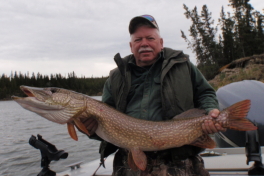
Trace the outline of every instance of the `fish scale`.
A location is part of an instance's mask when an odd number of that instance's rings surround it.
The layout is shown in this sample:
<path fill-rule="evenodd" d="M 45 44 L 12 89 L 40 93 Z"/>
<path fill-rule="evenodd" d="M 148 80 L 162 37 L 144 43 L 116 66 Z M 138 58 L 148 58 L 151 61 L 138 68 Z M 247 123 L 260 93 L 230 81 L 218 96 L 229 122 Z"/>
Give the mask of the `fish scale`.
<path fill-rule="evenodd" d="M 204 148 L 211 148 L 215 147 L 215 143 L 208 135 L 203 133 L 202 126 L 205 120 L 211 120 L 214 124 L 218 123 L 225 128 L 244 131 L 255 130 L 258 128 L 245 118 L 250 108 L 250 100 L 245 100 L 237 103 L 220 112 L 218 118 L 213 118 L 209 115 L 205 115 L 204 110 L 194 109 L 189 110 L 175 117 L 171 120 L 165 121 L 150 121 L 134 118 L 118 111 L 109 106 L 86 95 L 60 88 L 37 88 L 25 86 L 21 86 L 21 90 L 30 97 L 22 98 L 13 96 L 12 98 L 24 108 L 33 112 L 51 121 L 62 124 L 67 124 L 68 130 L 71 137 L 76 140 L 78 139 L 74 126 L 88 135 L 95 133 L 103 139 L 119 147 L 127 149 L 132 157 L 128 157 L 131 168 L 135 169 L 135 164 L 140 170 L 145 170 L 147 163 L 146 156 L 143 151 L 155 151 L 187 145 L 192 145 Z M 86 120 L 92 118 L 95 122 L 89 128 L 83 124 Z"/>

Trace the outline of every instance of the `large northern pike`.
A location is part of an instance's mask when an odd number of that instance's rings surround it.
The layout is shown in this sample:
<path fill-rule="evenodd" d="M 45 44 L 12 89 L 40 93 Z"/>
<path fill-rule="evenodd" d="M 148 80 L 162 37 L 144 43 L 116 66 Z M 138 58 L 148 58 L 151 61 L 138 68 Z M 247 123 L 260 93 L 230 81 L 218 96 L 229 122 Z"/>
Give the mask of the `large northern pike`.
<path fill-rule="evenodd" d="M 215 119 L 208 115 L 205 115 L 204 110 L 192 109 L 174 117 L 172 120 L 157 122 L 137 119 L 124 114 L 99 101 L 93 99 L 86 95 L 60 88 L 39 88 L 20 86 L 21 90 L 29 97 L 23 98 L 13 96 L 12 98 L 23 107 L 51 121 L 61 124 L 67 123 L 69 135 L 77 141 L 77 137 L 74 124 L 82 131 L 88 135 L 90 135 L 88 131 L 82 122 L 84 118 L 92 118 L 96 120 L 98 124 L 94 125 L 97 127 L 95 133 L 103 139 L 119 147 L 124 148 L 129 150 L 128 162 L 131 168 L 135 168 L 135 164 L 140 170 L 145 170 L 147 163 L 146 156 L 143 151 L 155 151 L 182 146 L 186 144 L 197 146 L 204 148 L 215 148 L 215 143 L 208 135 L 203 133 L 202 129 L 202 125 L 205 120 L 211 120 L 215 123 L 219 123 L 222 127 L 237 130 L 245 131 L 258 129 L 252 123 L 245 118 L 250 108 L 250 100 L 245 100 L 237 103 L 220 112 L 220 115 Z"/>

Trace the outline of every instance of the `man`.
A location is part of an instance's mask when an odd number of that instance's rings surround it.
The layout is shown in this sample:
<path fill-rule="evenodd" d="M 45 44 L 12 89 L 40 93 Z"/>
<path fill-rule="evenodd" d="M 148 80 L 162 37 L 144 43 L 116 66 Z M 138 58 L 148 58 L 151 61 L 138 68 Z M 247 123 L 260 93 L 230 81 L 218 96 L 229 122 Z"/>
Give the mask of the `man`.
<path fill-rule="evenodd" d="M 129 30 L 131 38 L 130 42 L 130 46 L 132 54 L 122 59 L 118 53 L 114 58 L 118 67 L 110 72 L 109 78 L 105 84 L 102 99 L 102 101 L 122 112 L 136 118 L 155 121 L 159 121 L 172 119 L 176 115 L 193 108 L 198 108 L 205 109 L 212 117 L 216 117 L 219 113 L 217 100 L 213 89 L 193 64 L 189 61 L 188 56 L 181 51 L 163 47 L 163 39 L 160 37 L 159 28 L 154 18 L 149 15 L 142 15 L 134 18 L 130 21 Z M 205 149 L 189 145 L 156 152 L 146 152 L 148 163 L 146 171 L 138 171 L 131 170 L 127 162 L 127 156 L 128 152 L 124 149 L 119 149 L 115 146 L 104 141 L 100 145 L 101 160 L 118 149 L 115 155 L 113 166 L 113 175 L 117 176 L 156 175 L 209 175 L 204 167 L 202 158 L 198 154 Z M 208 134 L 224 130 L 219 124 L 215 125 L 210 121 L 206 121 L 203 125 L 203 131 Z"/>

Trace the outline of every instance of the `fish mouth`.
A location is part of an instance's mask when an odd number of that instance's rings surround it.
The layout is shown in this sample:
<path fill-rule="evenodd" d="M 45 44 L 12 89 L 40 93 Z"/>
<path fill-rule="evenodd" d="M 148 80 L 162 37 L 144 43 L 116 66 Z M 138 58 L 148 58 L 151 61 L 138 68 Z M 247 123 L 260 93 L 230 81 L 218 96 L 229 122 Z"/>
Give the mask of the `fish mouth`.
<path fill-rule="evenodd" d="M 67 110 L 67 107 L 60 103 L 55 101 L 53 101 L 53 95 L 56 91 L 59 88 L 40 88 L 25 86 L 20 86 L 20 89 L 28 96 L 26 97 L 22 97 L 12 96 L 12 99 L 18 103 L 18 104 L 24 108 L 41 116 L 44 117 L 49 120 L 58 123 L 63 124 L 68 122 L 70 118 L 71 112 Z"/>
<path fill-rule="evenodd" d="M 20 86 L 20 88 L 27 96 L 28 97 L 24 97 L 12 96 L 11 98 L 25 108 L 31 106 L 31 108 L 46 110 L 59 110 L 63 109 L 62 106 L 56 105 L 51 105 L 47 103 L 45 103 L 45 96 L 51 96 L 52 94 L 52 92 L 51 91 L 44 88 L 40 88 L 25 86 Z"/>
<path fill-rule="evenodd" d="M 34 93 L 34 91 L 44 91 L 44 88 L 37 88 L 35 87 L 23 86 L 24 85 L 20 86 L 20 89 L 29 97 L 36 97 Z M 15 97 L 17 96 L 13 96 L 11 97 Z"/>
<path fill-rule="evenodd" d="M 29 97 L 35 97 L 35 95 L 25 86 L 20 86 L 20 89 Z"/>
<path fill-rule="evenodd" d="M 31 87 L 27 86 L 20 86 L 20 89 L 29 97 L 34 97 L 38 99 L 39 101 L 43 101 L 43 97 L 46 96 L 51 96 L 52 94 L 53 93 L 49 90 L 44 88 Z"/>
<path fill-rule="evenodd" d="M 29 97 L 35 97 L 36 98 L 33 92 L 29 90 L 31 89 L 28 88 L 35 89 L 27 86 L 20 86 L 20 89 Z M 14 100 L 25 99 L 25 97 L 12 96 L 10 97 Z"/>

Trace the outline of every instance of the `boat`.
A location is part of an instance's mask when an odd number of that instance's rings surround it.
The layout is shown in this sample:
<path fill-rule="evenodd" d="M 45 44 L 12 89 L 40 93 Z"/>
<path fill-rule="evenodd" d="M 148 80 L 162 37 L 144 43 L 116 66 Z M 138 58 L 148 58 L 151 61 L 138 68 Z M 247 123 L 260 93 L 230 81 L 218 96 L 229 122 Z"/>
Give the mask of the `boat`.
<path fill-rule="evenodd" d="M 253 167 L 255 163 L 251 163 L 247 166 L 247 158 L 244 147 L 237 148 L 216 148 L 211 150 L 207 150 L 202 154 L 205 164 L 206 169 L 209 171 L 210 175 L 217 176 L 230 175 L 234 175 L 247 176 L 250 169 L 254 169 L 254 168 L 258 170 L 260 168 Z M 105 168 L 100 165 L 100 159 L 82 165 L 78 168 L 76 167 L 68 166 L 71 167 L 67 171 L 57 174 L 57 176 L 111 176 L 112 170 L 112 165 L 114 156 L 110 155 L 105 161 Z M 261 150 L 264 151 L 264 147 L 261 147 Z M 262 167 L 262 173 L 264 170 Z M 261 154 L 264 155 L 263 151 Z M 100 168 L 97 170 L 98 167 Z"/>

